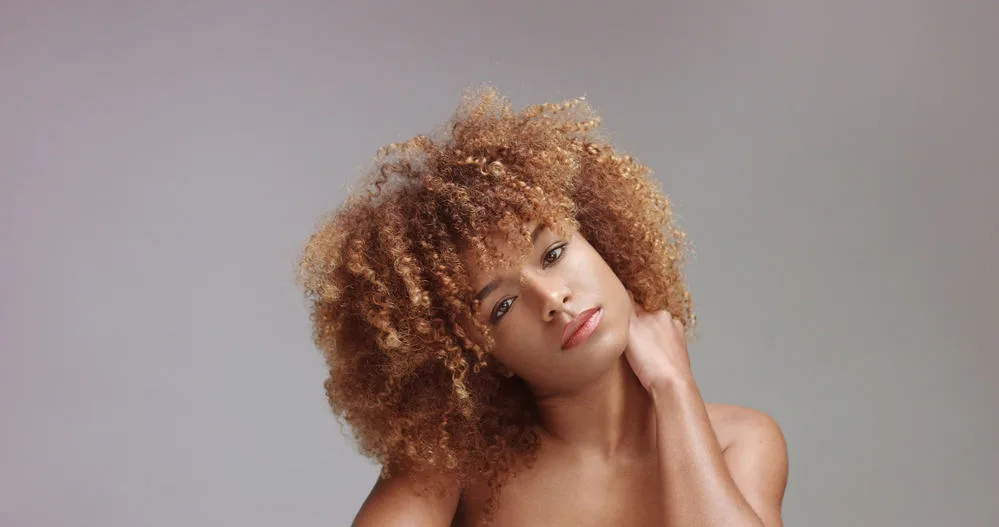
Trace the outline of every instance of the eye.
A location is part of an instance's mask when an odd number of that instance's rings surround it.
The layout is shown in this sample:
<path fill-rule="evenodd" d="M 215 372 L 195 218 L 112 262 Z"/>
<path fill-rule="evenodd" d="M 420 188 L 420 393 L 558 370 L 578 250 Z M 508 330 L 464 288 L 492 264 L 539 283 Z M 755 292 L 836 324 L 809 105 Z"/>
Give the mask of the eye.
<path fill-rule="evenodd" d="M 492 318 L 494 322 L 500 318 L 509 310 L 510 306 L 514 297 L 509 297 L 499 302 L 493 312 Z"/>
<path fill-rule="evenodd" d="M 564 253 L 568 243 L 566 242 L 554 247 L 546 253 L 543 263 L 545 267 L 553 265 L 559 261 Z M 497 304 L 493 312 L 492 317 L 493 322 L 497 321 L 508 312 L 515 297 L 508 297 Z"/>
<path fill-rule="evenodd" d="M 566 247 L 567 243 L 563 243 L 549 250 L 544 259 L 544 264 L 551 265 L 555 263 L 560 260 L 563 253 Z M 552 255 L 556 255 L 553 258 Z"/>

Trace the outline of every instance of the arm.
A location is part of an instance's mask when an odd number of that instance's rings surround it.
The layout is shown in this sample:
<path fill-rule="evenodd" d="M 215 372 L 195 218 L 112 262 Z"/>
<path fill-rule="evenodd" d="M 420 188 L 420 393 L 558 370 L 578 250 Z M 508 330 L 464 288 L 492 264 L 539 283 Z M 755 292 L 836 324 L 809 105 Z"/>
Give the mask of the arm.
<path fill-rule="evenodd" d="M 780 509 L 787 478 L 787 454 L 783 437 L 774 421 L 762 413 L 740 408 L 739 418 L 725 419 L 727 436 L 724 451 L 691 374 L 684 325 L 665 311 L 646 312 L 636 303 L 632 319 L 626 356 L 635 374 L 652 398 L 656 417 L 659 466 L 663 481 L 664 525 L 781 527 Z"/>
<path fill-rule="evenodd" d="M 439 476 L 421 475 L 400 472 L 387 479 L 379 478 L 352 523 L 352 527 L 448 527 L 452 523 L 461 494 L 461 488 L 456 484 L 448 483 L 446 495 L 439 498 L 432 490 L 423 491 L 427 484 L 436 478 L 439 482 L 443 481 Z"/>
<path fill-rule="evenodd" d="M 717 439 L 705 406 L 693 382 L 679 381 L 659 384 L 651 392 L 657 418 L 660 471 L 665 483 L 663 487 L 666 521 L 670 525 L 700 525 L 774 527 L 782 527 L 780 510 L 787 477 L 787 458 L 785 442 L 777 424 L 767 414 L 743 409 L 731 425 L 736 438 L 723 450 Z"/>

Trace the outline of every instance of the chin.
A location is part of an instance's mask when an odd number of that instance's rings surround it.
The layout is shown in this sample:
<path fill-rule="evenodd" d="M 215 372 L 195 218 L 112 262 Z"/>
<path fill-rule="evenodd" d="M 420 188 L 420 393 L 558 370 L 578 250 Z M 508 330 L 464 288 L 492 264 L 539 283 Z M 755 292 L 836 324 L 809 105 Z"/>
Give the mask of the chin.
<path fill-rule="evenodd" d="M 592 344 L 590 354 L 601 373 L 611 368 L 614 364 L 625 352 L 629 338 L 630 320 L 617 320 L 618 317 L 607 317 L 609 322 L 614 322 L 602 328 L 603 333 L 600 337 L 587 344 Z"/>

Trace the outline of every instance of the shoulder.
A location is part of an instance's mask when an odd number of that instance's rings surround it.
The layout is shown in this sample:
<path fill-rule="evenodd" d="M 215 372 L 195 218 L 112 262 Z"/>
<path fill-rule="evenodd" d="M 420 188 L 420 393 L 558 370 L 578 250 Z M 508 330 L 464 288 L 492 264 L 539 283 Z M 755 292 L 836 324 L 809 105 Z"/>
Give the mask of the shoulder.
<path fill-rule="evenodd" d="M 378 477 L 369 495 L 358 512 L 352 524 L 355 527 L 409 525 L 433 525 L 446 526 L 451 524 L 461 495 L 461 486 L 452 478 L 429 472 L 401 471 L 389 477 Z"/>
<path fill-rule="evenodd" d="M 782 447 L 785 442 L 780 426 L 774 418 L 762 411 L 738 405 L 714 403 L 705 403 L 705 407 L 721 447 L 723 451 L 737 444 L 749 441 L 756 442 L 779 443 Z"/>
<path fill-rule="evenodd" d="M 783 492 L 788 474 L 788 457 L 786 441 L 781 428 L 773 417 L 759 410 L 733 405 L 707 403 L 706 408 L 727 465 L 735 479 L 752 479 Z"/>
<path fill-rule="evenodd" d="M 762 411 L 734 405 L 706 403 L 705 406 L 731 476 L 746 500 L 768 525 L 780 525 L 780 507 L 787 484 L 788 472 L 788 456 L 785 438 L 775 419 Z"/>

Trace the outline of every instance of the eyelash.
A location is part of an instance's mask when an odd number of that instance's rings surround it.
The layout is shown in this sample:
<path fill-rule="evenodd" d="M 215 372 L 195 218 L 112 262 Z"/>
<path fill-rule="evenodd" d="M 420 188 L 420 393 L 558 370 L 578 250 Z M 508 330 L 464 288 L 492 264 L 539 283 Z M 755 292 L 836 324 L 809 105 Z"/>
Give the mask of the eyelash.
<path fill-rule="evenodd" d="M 557 257 L 548 264 L 550 266 L 556 264 L 563 256 L 568 244 L 567 241 L 549 250 L 545 255 L 544 261 L 548 263 L 549 259 L 548 256 L 558 250 L 559 252 Z M 509 297 L 499 302 L 493 312 L 492 318 L 494 323 L 498 321 L 505 313 L 509 311 L 510 307 L 507 307 L 503 315 L 497 315 L 497 313 L 505 302 L 511 301 L 516 297 Z"/>

